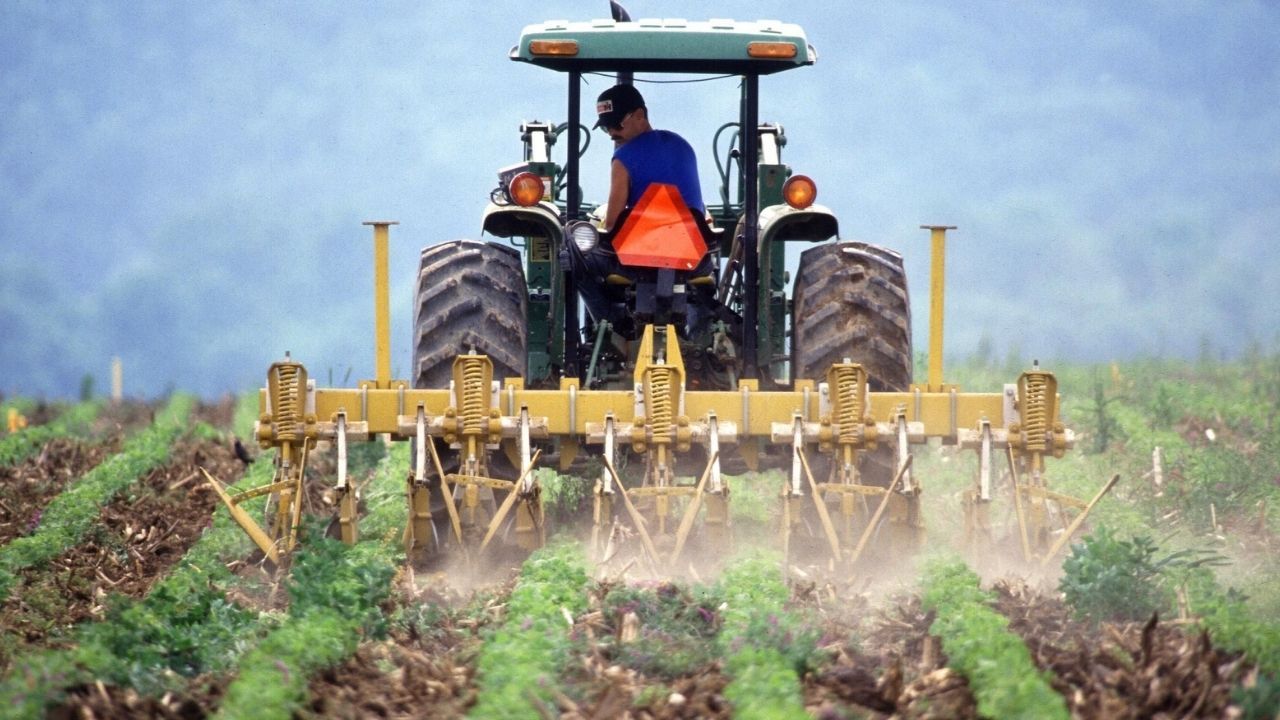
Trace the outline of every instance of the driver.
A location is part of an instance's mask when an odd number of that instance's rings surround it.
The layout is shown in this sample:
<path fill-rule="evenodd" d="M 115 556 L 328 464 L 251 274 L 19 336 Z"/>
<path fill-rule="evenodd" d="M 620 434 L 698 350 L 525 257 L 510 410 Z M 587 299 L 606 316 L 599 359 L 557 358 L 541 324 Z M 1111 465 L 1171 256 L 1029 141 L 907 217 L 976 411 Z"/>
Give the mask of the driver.
<path fill-rule="evenodd" d="M 635 206 L 651 183 L 663 183 L 675 186 L 684 202 L 695 215 L 706 216 L 706 210 L 700 188 L 695 151 L 685 139 L 671 131 L 654 129 L 650 123 L 645 102 L 640 92 L 630 84 L 612 86 L 599 95 L 597 102 L 598 119 L 595 126 L 608 134 L 615 144 L 611 165 L 610 189 L 603 227 L 605 232 L 613 232 L 619 218 L 627 208 Z M 618 272 L 618 260 L 612 252 L 582 253 L 569 241 L 568 254 L 573 273 L 578 278 L 577 289 L 594 321 L 626 321 L 611 315 L 613 301 L 603 281 L 609 274 Z M 690 328 L 698 325 L 702 315 L 694 302 L 690 308 Z M 704 258 L 703 265 L 709 268 L 709 258 Z"/>
<path fill-rule="evenodd" d="M 686 140 L 672 131 L 655 129 L 651 126 L 643 96 L 633 85 L 615 85 L 602 92 L 597 101 L 598 120 L 595 126 L 604 130 L 616 144 L 611 163 L 610 191 L 604 225 L 606 231 L 611 231 L 625 208 L 634 206 L 652 182 L 675 185 L 685 203 L 694 213 L 705 214 L 705 209 L 700 190 L 695 152 Z"/>

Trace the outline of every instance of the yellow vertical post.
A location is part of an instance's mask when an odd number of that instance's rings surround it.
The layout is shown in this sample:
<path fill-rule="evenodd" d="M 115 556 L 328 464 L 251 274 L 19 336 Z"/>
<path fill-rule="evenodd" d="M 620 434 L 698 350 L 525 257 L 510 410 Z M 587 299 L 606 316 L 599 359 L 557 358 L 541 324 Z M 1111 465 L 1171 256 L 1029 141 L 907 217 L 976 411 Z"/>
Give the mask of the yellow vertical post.
<path fill-rule="evenodd" d="M 939 392 L 943 391 L 943 342 L 945 263 L 945 238 L 947 230 L 956 229 L 956 226 L 932 225 L 920 225 L 921 229 L 931 230 L 930 340 L 929 346 L 928 391 Z"/>
<path fill-rule="evenodd" d="M 399 224 L 395 221 L 367 221 L 362 224 L 374 227 L 375 323 L 375 386 L 381 389 L 389 389 L 391 384 L 389 298 L 388 267 L 388 244 L 389 226 Z"/>

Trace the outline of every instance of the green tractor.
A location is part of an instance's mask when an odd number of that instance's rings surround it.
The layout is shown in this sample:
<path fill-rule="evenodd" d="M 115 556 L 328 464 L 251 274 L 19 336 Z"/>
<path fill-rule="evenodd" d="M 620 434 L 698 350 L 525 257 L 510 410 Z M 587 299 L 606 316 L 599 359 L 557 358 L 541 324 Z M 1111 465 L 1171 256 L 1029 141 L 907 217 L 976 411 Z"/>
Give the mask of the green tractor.
<path fill-rule="evenodd" d="M 579 389 L 635 389 L 636 365 L 658 360 L 671 340 L 678 345 L 686 388 L 722 392 L 724 405 L 740 404 L 739 381 L 754 381 L 759 390 L 792 389 L 797 378 L 823 382 L 833 364 L 860 364 L 871 391 L 908 391 L 913 364 L 907 283 L 900 255 L 889 249 L 858 242 L 836 241 L 838 222 L 832 211 L 815 203 L 816 184 L 782 162 L 786 139 L 782 126 L 760 120 L 759 77 L 813 65 L 817 55 L 799 26 L 775 22 L 632 21 L 615 3 L 613 20 L 526 26 L 510 59 L 565 74 L 568 83 L 565 121 L 522 123 L 523 160 L 500 170 L 481 228 L 503 242 L 451 241 L 422 250 L 415 301 L 412 378 L 417 388 L 449 387 L 459 353 L 483 354 L 492 361 L 494 378 L 522 378 L 524 388 L 559 388 L 564 378 L 577 378 Z M 582 198 L 580 177 L 591 143 L 582 108 L 583 75 L 608 76 L 621 85 L 668 72 L 736 78 L 741 98 L 712 139 L 719 201 L 707 203 L 707 217 L 663 225 L 660 219 L 651 244 L 660 247 L 694 245 L 702 254 L 692 262 L 629 260 L 618 240 L 644 217 L 633 209 L 610 234 L 599 230 L 600 205 Z M 870 483 L 884 488 L 892 478 L 893 455 L 885 448 L 864 454 L 862 472 Z M 588 278 L 569 261 L 574 254 L 617 253 L 619 272 Z M 616 310 L 601 319 L 579 311 L 579 289 L 589 284 L 602 284 Z M 793 459 L 787 445 L 771 449 L 747 442 L 734 466 L 785 463 Z M 786 253 L 801 250 L 798 273 L 791 293 Z M 668 468 L 652 481 L 670 483 L 673 468 Z M 815 461 L 826 481 L 834 465 Z M 788 423 L 792 408 L 785 407 L 776 420 Z M 846 466 L 844 474 L 851 481 L 859 469 Z M 704 321 L 688 322 L 696 307 Z M 593 162 L 608 163 L 608 149 Z M 655 337 L 645 344 L 646 327 Z"/>
<path fill-rule="evenodd" d="M 932 439 L 978 451 L 978 474 L 964 505 L 971 536 L 987 537 L 994 451 L 1007 450 L 1024 558 L 1049 560 L 1092 507 L 1046 488 L 1044 458 L 1060 456 L 1074 441 L 1060 420 L 1056 378 L 1037 367 L 996 393 L 963 393 L 942 379 L 942 298 L 945 227 L 934 226 L 928 383 L 913 383 L 911 316 L 902 258 L 885 247 L 839 240 L 835 214 L 816 203 L 816 183 L 783 163 L 784 129 L 760 119 L 760 77 L 813 65 L 817 55 L 799 26 L 775 22 L 631 20 L 615 2 L 613 19 L 526 26 L 510 59 L 564 74 L 568 84 L 565 121 L 521 125 L 522 159 L 500 170 L 480 227 L 496 241 L 457 240 L 423 249 L 415 292 L 411 379 L 393 379 L 390 372 L 386 254 L 388 221 L 374 222 L 377 377 L 354 388 L 316 388 L 301 363 L 287 357 L 269 368 L 256 435 L 260 445 L 279 449 L 273 483 L 232 497 L 211 481 L 237 520 L 272 559 L 295 546 L 307 451 L 323 440 L 338 447 L 337 522 L 344 542 L 357 541 L 358 492 L 345 477 L 345 444 L 381 436 L 413 442 L 405 545 L 411 558 L 426 559 L 450 545 L 482 551 L 498 538 L 527 549 L 545 541 L 546 526 L 536 465 L 540 461 L 581 472 L 588 457 L 601 468 L 594 487 L 593 544 L 606 557 L 613 537 L 638 537 L 653 568 L 675 566 L 696 524 L 713 553 L 730 540 L 726 469 L 782 468 L 780 540 L 787 550 L 794 534 L 844 567 L 855 564 L 873 538 L 889 552 L 916 546 L 921 540 L 920 484 L 911 471 L 911 449 Z M 608 157 L 593 159 L 581 105 L 585 74 L 625 85 L 672 73 L 737 82 L 740 96 L 711 140 L 718 191 L 704 214 L 691 212 L 674 186 L 655 183 L 603 233 L 604 206 L 582 198 L 583 161 L 607 165 Z M 264 530 L 237 505 L 264 492 L 278 498 L 274 521 Z M 579 311 L 583 288 L 606 300 L 598 314 Z M 788 253 L 800 253 L 794 283 L 788 276 Z M 1078 510 L 1072 527 L 1052 527 Z"/>
<path fill-rule="evenodd" d="M 456 354 L 474 349 L 492 358 L 495 377 L 521 377 L 528 388 L 556 388 L 564 377 L 579 377 L 582 389 L 630 387 L 643 327 L 682 317 L 653 310 L 654 299 L 710 306 L 712 321 L 691 329 L 676 321 L 689 388 L 734 391 L 740 379 L 758 379 L 761 389 L 791 388 L 796 377 L 821 381 L 832 364 L 851 360 L 867 367 L 872 390 L 905 391 L 911 383 L 912 362 L 909 302 L 901 256 L 888 248 L 837 240 L 838 222 L 832 211 L 815 203 L 815 183 L 781 161 L 787 139 L 781 126 L 759 120 L 759 77 L 812 65 L 817 55 L 797 25 L 764 22 L 630 21 L 624 17 L 609 21 L 540 24 L 526 27 L 510 58 L 565 74 L 569 84 L 566 122 L 527 122 L 519 126 L 524 160 L 502 170 L 481 224 L 484 232 L 506 242 L 452 241 L 423 249 L 416 292 L 412 367 L 416 388 L 447 386 Z M 622 265 L 633 277 L 576 277 L 568 253 L 612 253 L 616 233 L 601 234 L 597 219 L 601 206 L 581 197 L 580 173 L 590 143 L 581 108 L 583 76 L 605 74 L 629 84 L 637 73 L 733 75 L 741 82 L 741 100 L 713 138 L 719 203 L 709 203 L 705 273 Z M 625 312 L 606 321 L 579 312 L 579 286 L 603 281 Z M 791 293 L 786 259 L 801 249 L 798 275 Z M 663 294 L 660 274 L 674 275 Z M 608 163 L 607 148 L 595 162 Z M 558 148 L 568 157 L 552 157 Z"/>
<path fill-rule="evenodd" d="M 566 74 L 568 81 L 567 121 L 522 123 L 523 162 L 503 169 L 483 218 L 482 230 L 511 244 L 459 241 L 432 246 L 423 251 L 417 293 L 413 364 L 416 387 L 433 387 L 447 381 L 454 355 L 472 347 L 491 356 L 499 377 L 523 377 L 527 387 L 556 387 L 562 376 L 578 376 L 586 389 L 629 383 L 637 335 L 644 322 L 633 322 L 645 290 L 621 281 L 612 289 L 633 317 L 611 322 L 579 321 L 578 286 L 601 279 L 577 277 L 569 271 L 568 252 L 609 252 L 613 238 L 595 230 L 592 214 L 600 208 L 582 197 L 579 177 L 589 143 L 581 109 L 583 74 L 608 74 L 627 84 L 639 73 L 734 75 L 740 79 L 741 101 L 714 137 L 712 150 L 720 173 L 717 204 L 708 204 L 715 239 L 707 250 L 712 272 L 699 278 L 680 271 L 672 294 L 714 304 L 714 321 L 689 334 L 681 327 L 680 344 L 693 387 L 734 390 L 739 378 L 760 378 L 762 388 L 790 387 L 794 378 L 819 379 L 831 364 L 848 357 L 869 367 L 874 390 L 905 390 L 911 382 L 912 362 L 909 304 L 901 257 L 891 250 L 855 242 L 826 243 L 839 232 L 834 213 L 815 203 L 815 183 L 781 161 L 786 139 L 782 126 L 760 121 L 759 77 L 812 65 L 817 57 L 799 26 L 764 22 L 636 22 L 622 19 L 580 23 L 547 23 L 526 28 L 510 58 Z M 803 249 L 793 295 L 789 297 L 785 253 L 799 243 Z M 552 157 L 557 146 L 568 156 L 560 160 Z M 721 136 L 731 138 L 722 154 Z"/>

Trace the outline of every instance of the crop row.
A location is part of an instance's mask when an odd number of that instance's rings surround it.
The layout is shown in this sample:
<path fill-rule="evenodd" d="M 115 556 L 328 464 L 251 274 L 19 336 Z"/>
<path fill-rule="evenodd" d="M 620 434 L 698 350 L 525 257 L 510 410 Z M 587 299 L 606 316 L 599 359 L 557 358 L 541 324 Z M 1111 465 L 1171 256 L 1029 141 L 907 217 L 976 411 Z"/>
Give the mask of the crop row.
<path fill-rule="evenodd" d="M 735 709 L 735 717 L 747 719 L 807 718 L 800 690 L 800 673 L 813 654 L 816 637 L 812 630 L 804 630 L 804 623 L 784 608 L 790 593 L 783 580 L 777 557 L 757 555 L 739 559 L 726 569 L 721 580 L 726 605 L 718 643 L 725 657 L 724 666 L 730 680 L 724 694 Z"/>
<path fill-rule="evenodd" d="M 405 557 L 397 529 L 403 526 L 407 516 L 403 480 L 408 461 L 407 448 L 401 444 L 383 457 L 368 488 L 367 504 L 370 509 L 362 521 L 363 539 L 352 548 L 324 536 L 323 527 L 315 524 L 293 562 L 288 583 L 289 615 L 240 661 L 236 680 L 230 686 L 216 715 L 225 718 L 289 718 L 307 699 L 308 678 L 316 671 L 339 663 L 354 653 L 362 637 L 384 637 L 389 625 L 383 610 L 392 590 L 392 579 Z"/>
<path fill-rule="evenodd" d="M 979 577 L 961 562 L 935 562 L 926 571 L 923 581 L 923 605 L 937 615 L 929 632 L 940 637 L 950 665 L 968 679 L 980 713 L 983 717 L 1002 718 L 1069 718 L 1063 698 L 1052 689 L 1045 677 L 1036 667 L 1024 642 L 1008 629 L 1008 619 L 991 608 L 995 597 L 981 589 Z"/>
<path fill-rule="evenodd" d="M 234 577 L 225 564 L 247 554 L 252 545 L 226 513 L 216 513 L 212 524 L 165 577 L 156 583 L 146 597 L 138 599 L 113 598 L 104 621 L 78 627 L 72 648 L 36 651 L 17 658 L 8 676 L 0 684 L 0 704 L 14 708 L 17 717 L 41 717 L 45 706 L 58 700 L 65 688 L 93 679 L 129 686 L 149 694 L 173 687 L 180 679 L 228 665 L 238 656 L 246 635 L 258 622 L 254 614 L 226 601 L 223 592 Z M 269 482 L 272 470 L 269 459 L 255 464 L 233 488 L 240 489 Z M 156 427 L 174 425 L 187 411 L 173 404 L 158 416 Z M 257 499 L 245 505 L 249 512 L 259 512 L 265 499 Z M 198 426 L 197 433 L 210 431 Z"/>
<path fill-rule="evenodd" d="M 14 465 L 35 454 L 45 443 L 60 437 L 87 432 L 90 425 L 101 411 L 102 405 L 97 402 L 85 402 L 70 407 L 49 423 L 31 426 L 0 437 L 0 466 Z"/>
<path fill-rule="evenodd" d="M 40 525 L 32 535 L 17 538 L 0 549 L 0 602 L 7 598 L 16 580 L 16 572 L 49 561 L 77 543 L 98 517 L 101 506 L 144 474 L 165 462 L 170 456 L 172 443 L 186 429 L 186 421 L 194 406 L 195 398 L 178 394 L 166 405 L 149 428 L 128 440 L 122 450 L 97 466 L 69 488 L 52 500 L 42 513 Z"/>
<path fill-rule="evenodd" d="M 729 682 L 723 693 L 739 718 L 807 718 L 801 693 L 800 673 L 814 665 L 817 632 L 786 607 L 789 595 L 775 556 L 751 555 L 734 560 L 719 582 L 687 592 L 676 585 L 604 587 L 600 610 L 616 625 L 598 641 L 574 632 L 574 619 L 588 608 L 588 575 L 578 547 L 555 542 L 528 558 L 508 599 L 505 622 L 485 635 L 479 659 L 479 702 L 470 712 L 471 717 L 528 718 L 531 705 L 542 705 L 549 713 L 560 696 L 558 685 L 573 675 L 571 659 L 604 650 L 611 661 L 664 682 L 703 672 L 720 657 Z M 605 647 L 584 647 L 583 643 L 605 642 Z"/>
<path fill-rule="evenodd" d="M 251 589 L 252 580 L 234 575 L 227 563 L 247 556 L 253 545 L 226 512 L 215 512 L 212 525 L 175 566 L 143 599 L 111 598 L 105 620 L 77 627 L 71 648 L 38 650 L 18 657 L 0 685 L 0 702 L 20 717 L 38 717 L 70 687 L 95 680 L 132 688 L 149 695 L 182 688 L 191 677 L 236 668 L 236 677 L 227 689 L 219 714 L 225 717 L 286 717 L 305 699 L 307 675 L 320 667 L 340 661 L 353 651 L 362 634 L 384 633 L 386 624 L 382 607 L 391 589 L 391 578 L 403 557 L 398 531 L 404 524 L 403 468 L 407 463 L 406 447 L 385 456 L 365 498 L 369 511 L 362 522 L 363 540 L 354 549 L 323 538 L 323 527 L 313 527 L 304 549 L 295 556 L 285 586 L 291 601 L 288 615 L 256 611 L 228 601 L 227 594 Z M 190 399 L 175 399 L 150 428 L 49 505 L 41 532 L 10 545 L 0 559 L 11 572 L 50 558 L 93 524 L 94 515 L 76 509 L 99 506 L 165 458 L 192 407 Z M 269 483 L 274 468 L 266 452 L 231 489 L 237 491 Z M 236 431 L 246 432 L 251 421 L 248 398 L 236 411 Z M 252 515 L 260 515 L 266 498 L 258 498 L 243 506 Z"/>
<path fill-rule="evenodd" d="M 585 610 L 587 604 L 586 587 L 588 580 L 585 562 L 578 547 L 563 543 L 553 543 L 533 554 L 523 565 L 518 581 L 509 598 L 504 623 L 485 638 L 478 664 L 480 696 L 470 715 L 481 718 L 527 718 L 532 703 L 550 704 L 557 679 L 571 654 L 570 628 L 575 617 Z"/>

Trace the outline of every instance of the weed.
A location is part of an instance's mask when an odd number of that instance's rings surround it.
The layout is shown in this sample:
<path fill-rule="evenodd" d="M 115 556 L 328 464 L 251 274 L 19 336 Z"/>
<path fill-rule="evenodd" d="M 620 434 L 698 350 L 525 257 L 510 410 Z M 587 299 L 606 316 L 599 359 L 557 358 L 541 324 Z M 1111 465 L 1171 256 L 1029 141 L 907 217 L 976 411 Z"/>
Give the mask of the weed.
<path fill-rule="evenodd" d="M 1067 602 L 1079 617 L 1100 621 L 1141 621 L 1158 612 L 1166 613 L 1173 607 L 1176 585 L 1194 570 L 1222 564 L 1226 559 L 1212 552 L 1189 548 L 1161 555 L 1158 545 L 1149 536 L 1139 535 L 1127 540 L 1117 537 L 1103 525 L 1072 548 L 1072 553 L 1064 562 L 1059 588 Z"/>
<path fill-rule="evenodd" d="M 602 609 L 605 615 L 620 623 L 628 613 L 634 613 L 639 621 L 639 637 L 617 647 L 616 660 L 635 671 L 669 680 L 691 673 L 717 660 L 718 654 L 714 640 L 720 624 L 716 608 L 723 602 L 715 588 L 688 588 L 672 583 L 664 583 L 656 587 L 619 587 L 612 590 L 603 598 Z"/>
<path fill-rule="evenodd" d="M 593 496 L 594 482 L 591 475 L 584 477 L 560 474 L 548 469 L 535 470 L 542 491 L 541 498 L 548 523 L 569 523 L 582 516 L 583 511 L 589 510 Z"/>

